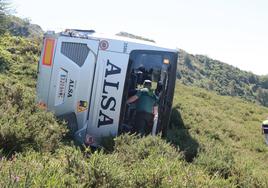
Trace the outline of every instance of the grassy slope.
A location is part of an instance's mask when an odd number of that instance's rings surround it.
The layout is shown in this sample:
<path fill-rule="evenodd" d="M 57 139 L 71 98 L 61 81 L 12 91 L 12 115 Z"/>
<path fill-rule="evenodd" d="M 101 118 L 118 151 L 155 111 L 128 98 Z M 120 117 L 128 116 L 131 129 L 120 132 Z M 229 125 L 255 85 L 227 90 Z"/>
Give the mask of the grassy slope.
<path fill-rule="evenodd" d="M 108 146 L 102 151 L 94 152 L 77 148 L 69 141 L 61 137 L 65 131 L 62 124 L 56 121 L 52 115 L 36 108 L 34 104 L 34 93 L 36 74 L 36 62 L 39 56 L 38 43 L 18 37 L 5 36 L 1 37 L 0 50 L 0 141 L 0 187 L 15 185 L 26 186 L 53 186 L 58 185 L 67 186 L 116 187 L 153 187 L 157 186 L 168 187 L 188 186 L 193 187 L 233 187 L 237 186 L 246 187 L 267 187 L 268 150 L 264 143 L 263 137 L 260 130 L 260 123 L 267 114 L 268 109 L 236 98 L 219 96 L 211 92 L 177 83 L 171 124 L 173 128 L 169 133 L 169 139 L 173 146 L 158 137 L 149 137 L 140 139 L 133 136 L 123 135 L 113 141 L 114 147 Z"/>
<path fill-rule="evenodd" d="M 210 58 L 202 55 L 192 55 L 180 49 L 180 59 L 178 63 L 178 68 L 177 75 L 181 82 L 187 85 L 196 86 L 210 90 L 215 91 L 219 94 L 224 95 L 234 96 L 238 96 L 249 101 L 253 101 L 264 106 L 268 106 L 268 76 L 259 76 L 247 71 L 243 71 L 231 65 Z"/>
<path fill-rule="evenodd" d="M 249 185 L 253 179 L 259 177 L 265 178 L 268 174 L 268 165 L 266 161 L 268 156 L 268 147 L 265 147 L 263 135 L 261 134 L 260 123 L 268 114 L 268 109 L 242 100 L 238 98 L 223 96 L 219 96 L 212 92 L 208 92 L 204 90 L 177 84 L 176 93 L 174 100 L 174 108 L 178 110 L 173 112 L 173 120 L 176 119 L 176 122 L 179 122 L 179 128 L 186 132 L 182 133 L 178 132 L 178 137 L 180 138 L 181 148 L 184 148 L 186 156 L 190 157 L 195 154 L 194 148 L 199 147 L 197 157 L 193 163 L 199 166 L 202 166 L 212 173 L 218 171 L 223 177 L 238 178 L 245 175 L 244 181 L 249 181 Z M 266 182 L 267 187 L 267 179 L 260 179 L 259 182 Z"/>

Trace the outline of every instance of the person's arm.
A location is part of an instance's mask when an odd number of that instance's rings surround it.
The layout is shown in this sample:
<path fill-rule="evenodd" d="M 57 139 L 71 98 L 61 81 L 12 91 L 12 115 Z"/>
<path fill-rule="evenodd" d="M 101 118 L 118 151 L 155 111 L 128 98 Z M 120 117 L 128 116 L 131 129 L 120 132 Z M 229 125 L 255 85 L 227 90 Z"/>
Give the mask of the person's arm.
<path fill-rule="evenodd" d="M 154 115 L 158 115 L 158 106 L 156 104 L 153 108 L 153 113 Z"/>
<path fill-rule="evenodd" d="M 131 97 L 127 100 L 127 104 L 135 102 L 139 97 L 136 95 L 135 95 Z"/>
<path fill-rule="evenodd" d="M 158 106 L 157 105 L 153 107 L 153 111 L 154 119 L 157 119 L 158 117 Z"/>

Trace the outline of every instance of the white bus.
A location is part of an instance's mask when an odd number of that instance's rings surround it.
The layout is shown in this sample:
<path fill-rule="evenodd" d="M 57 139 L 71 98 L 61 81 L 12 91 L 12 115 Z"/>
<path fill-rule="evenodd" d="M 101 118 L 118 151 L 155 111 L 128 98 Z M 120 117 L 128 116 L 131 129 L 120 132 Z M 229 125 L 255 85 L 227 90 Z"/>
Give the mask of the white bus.
<path fill-rule="evenodd" d="M 154 43 L 116 36 L 110 36 L 98 34 L 91 30 L 67 30 L 60 33 L 49 32 L 45 34 L 41 56 L 38 69 L 37 98 L 39 105 L 54 113 L 57 117 L 65 119 L 76 140 L 81 143 L 86 143 L 92 145 L 98 145 L 103 137 L 110 136 L 116 136 L 121 133 L 133 130 L 135 114 L 135 105 L 128 105 L 126 102 L 128 98 L 135 94 L 142 85 L 145 79 L 151 80 L 154 91 L 158 98 L 158 105 L 159 115 L 151 134 L 155 134 L 166 131 L 171 111 L 176 75 L 178 52 L 177 50 L 160 47 Z"/>

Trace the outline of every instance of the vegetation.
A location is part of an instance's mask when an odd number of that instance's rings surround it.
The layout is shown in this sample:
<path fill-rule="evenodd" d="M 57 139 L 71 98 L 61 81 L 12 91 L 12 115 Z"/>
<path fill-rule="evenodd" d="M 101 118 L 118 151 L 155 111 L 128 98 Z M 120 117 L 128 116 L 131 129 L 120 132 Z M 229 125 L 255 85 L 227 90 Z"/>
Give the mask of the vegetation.
<path fill-rule="evenodd" d="M 8 2 L 4 0 L 0 0 L 0 34 L 3 34 L 5 32 L 7 21 L 7 16 L 6 16 L 8 12 Z"/>
<path fill-rule="evenodd" d="M 191 161 L 194 156 L 192 164 L 204 168 L 211 176 L 216 174 L 240 187 L 266 187 L 268 182 L 263 175 L 268 176 L 266 161 L 268 154 L 268 149 L 265 145 L 261 134 L 260 123 L 267 114 L 267 108 L 261 107 L 252 103 L 244 101 L 238 98 L 226 96 L 219 96 L 215 93 L 205 91 L 205 90 L 178 84 L 176 90 L 174 109 L 171 124 L 176 128 L 176 122 L 180 122 L 177 126 L 179 130 L 177 131 L 171 129 L 169 137 L 175 138 L 176 142 L 184 153 L 186 160 Z"/>
<path fill-rule="evenodd" d="M 177 82 L 170 125 L 167 138 L 155 137 L 150 136 L 141 138 L 134 135 L 122 135 L 114 139 L 108 139 L 102 149 L 94 151 L 89 148 L 80 148 L 74 145 L 66 136 L 67 130 L 64 123 L 57 120 L 53 115 L 38 108 L 35 104 L 35 92 L 37 63 L 40 53 L 40 40 L 11 35 L 7 32 L 0 37 L 0 183 L 0 187 L 268 187 L 268 174 L 267 167 L 268 149 L 261 134 L 260 123 L 268 114 L 266 108 L 234 96 L 220 96 L 213 92 L 191 86 L 187 86 Z M 192 61 L 190 56 L 189 66 L 195 70 L 197 66 Z M 181 81 L 189 78 L 180 72 Z M 199 73 L 198 71 L 193 72 L 192 79 Z M 230 71 L 240 71 L 235 69 Z"/>
<path fill-rule="evenodd" d="M 10 33 L 14 36 L 23 36 L 28 38 L 32 38 L 38 40 L 40 40 L 42 36 L 43 32 L 40 26 L 35 24 L 31 24 L 29 19 L 21 19 L 15 16 L 10 15 L 10 16 L 7 17 L 8 23 L 6 27 L 9 32 Z"/>
<path fill-rule="evenodd" d="M 245 99 L 249 101 L 256 102 L 265 106 L 268 106 L 268 76 L 258 76 L 250 72 L 242 71 L 237 68 L 232 66 L 210 58 L 206 56 L 200 55 L 196 55 L 196 56 L 189 54 L 182 50 L 180 50 L 180 59 L 178 63 L 178 72 L 177 76 L 183 84 L 197 86 L 211 91 L 215 91 L 219 94 L 223 95 L 238 96 Z"/>
<path fill-rule="evenodd" d="M 0 0 L 0 35 L 6 32 L 8 32 L 13 35 L 16 36 L 22 36 L 30 38 L 41 39 L 43 32 L 40 26 L 35 24 L 31 24 L 29 19 L 22 19 L 12 15 L 10 13 L 12 9 L 11 10 L 10 1 L 8 0 Z"/>

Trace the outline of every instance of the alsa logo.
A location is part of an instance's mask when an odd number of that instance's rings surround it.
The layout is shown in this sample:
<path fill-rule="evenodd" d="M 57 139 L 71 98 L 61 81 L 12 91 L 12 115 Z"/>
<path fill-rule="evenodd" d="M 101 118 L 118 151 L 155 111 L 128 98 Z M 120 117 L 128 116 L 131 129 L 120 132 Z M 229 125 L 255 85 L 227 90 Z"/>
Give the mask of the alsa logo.
<path fill-rule="evenodd" d="M 68 90 L 68 96 L 67 94 L 68 97 L 72 97 L 74 89 L 74 82 L 71 78 L 70 80 Z"/>
<path fill-rule="evenodd" d="M 116 104 L 117 102 L 115 97 L 110 95 L 112 94 L 110 93 L 112 90 L 116 90 L 116 92 L 119 88 L 119 81 L 117 82 L 112 82 L 106 81 L 113 75 L 120 74 L 121 72 L 121 68 L 111 63 L 109 59 L 107 61 L 106 67 L 107 66 L 105 73 L 105 77 L 103 85 L 102 95 L 101 104 L 101 108 L 99 112 L 98 125 L 98 127 L 113 124 L 114 119 L 108 115 L 109 111 L 115 111 Z"/>

